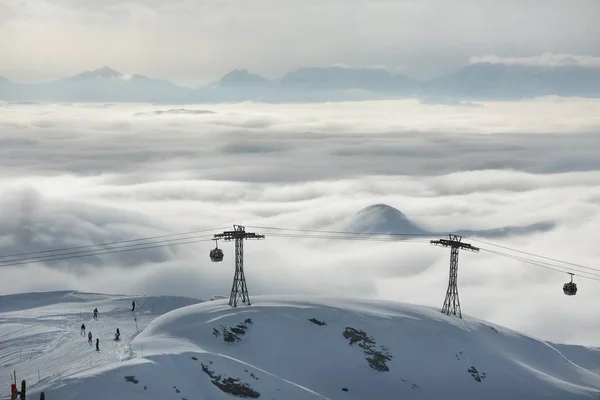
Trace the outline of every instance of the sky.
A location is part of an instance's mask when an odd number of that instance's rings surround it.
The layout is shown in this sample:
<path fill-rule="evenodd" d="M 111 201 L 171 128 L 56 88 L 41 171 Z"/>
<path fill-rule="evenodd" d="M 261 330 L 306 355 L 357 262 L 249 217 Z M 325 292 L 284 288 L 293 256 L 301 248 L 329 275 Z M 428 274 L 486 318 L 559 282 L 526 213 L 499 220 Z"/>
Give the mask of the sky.
<path fill-rule="evenodd" d="M 155 0 L 27 0 L 0 0 L 0 75 L 17 81 L 36 82 L 61 78 L 106 65 L 125 73 L 134 73 L 171 80 L 181 84 L 201 84 L 217 79 L 234 68 L 245 68 L 272 78 L 298 67 L 342 64 L 354 67 L 381 66 L 420 79 L 436 77 L 468 63 L 472 57 L 499 58 L 538 57 L 547 53 L 573 55 L 577 57 L 600 57 L 600 3 L 596 0 L 528 0 L 516 1 L 494 0 L 464 0 L 449 2 L 442 0 L 250 0 L 175 0 L 166 2 Z"/>
<path fill-rule="evenodd" d="M 242 225 L 267 236 L 265 240 L 245 243 L 245 264 L 250 294 L 324 294 L 385 299 L 441 307 L 447 286 L 449 250 L 429 245 L 427 240 L 411 242 L 379 242 L 289 238 L 270 228 L 342 230 L 351 225 L 355 214 L 368 205 L 383 203 L 397 208 L 413 222 L 430 231 L 442 232 L 461 229 L 486 229 L 549 222 L 555 225 L 549 232 L 487 240 L 498 244 L 599 269 L 600 179 L 600 100 L 552 97 L 526 101 L 483 103 L 484 107 L 457 107 L 422 105 L 412 100 L 282 105 L 248 103 L 184 106 L 195 113 L 162 112 L 178 107 L 135 104 L 0 104 L 0 245 L 5 255 L 52 248 L 59 248 Z M 570 276 L 484 251 L 459 255 L 459 290 L 463 313 L 549 340 L 600 346 L 599 282 L 575 276 L 580 291 L 573 297 L 563 296 L 562 286 Z M 208 257 L 211 241 L 38 264 L 0 267 L 0 293 L 66 289 L 111 293 L 183 295 L 202 299 L 229 294 L 233 272 L 233 243 L 221 243 L 226 260 L 213 264 Z M 472 241 L 481 248 L 504 250 Z"/>

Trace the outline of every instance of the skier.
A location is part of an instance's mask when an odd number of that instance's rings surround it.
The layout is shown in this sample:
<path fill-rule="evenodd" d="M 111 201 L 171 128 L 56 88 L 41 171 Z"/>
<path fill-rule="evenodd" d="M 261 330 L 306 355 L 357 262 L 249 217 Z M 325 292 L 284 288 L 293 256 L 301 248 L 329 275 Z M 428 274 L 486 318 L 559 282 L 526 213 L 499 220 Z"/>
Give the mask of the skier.
<path fill-rule="evenodd" d="M 92 334 L 90 330 L 88 333 L 88 341 L 91 345 L 92 341 Z"/>
<path fill-rule="evenodd" d="M 96 307 L 93 312 L 93 318 L 96 319 L 97 319 L 98 315 L 98 310 Z"/>
<path fill-rule="evenodd" d="M 135 310 L 135 301 L 132 301 L 132 312 L 136 311 Z"/>
<path fill-rule="evenodd" d="M 96 351 L 99 351 L 99 338 L 97 338 L 96 341 Z"/>
<path fill-rule="evenodd" d="M 82 324 L 81 327 L 81 335 L 84 336 L 85 334 L 85 329 L 86 329 L 84 324 Z"/>
<path fill-rule="evenodd" d="M 115 336 L 115 341 L 121 340 L 120 339 L 120 333 L 119 328 L 117 328 Z"/>

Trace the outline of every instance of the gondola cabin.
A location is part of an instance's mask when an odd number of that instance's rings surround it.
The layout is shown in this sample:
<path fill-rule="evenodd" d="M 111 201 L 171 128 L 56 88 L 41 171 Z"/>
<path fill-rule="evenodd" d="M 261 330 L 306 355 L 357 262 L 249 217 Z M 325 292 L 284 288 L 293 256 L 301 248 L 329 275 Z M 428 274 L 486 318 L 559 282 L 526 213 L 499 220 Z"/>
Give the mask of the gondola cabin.
<path fill-rule="evenodd" d="M 209 255 L 212 262 L 220 262 L 223 260 L 224 256 L 224 254 L 222 250 L 218 248 L 216 248 L 211 250 Z"/>
<path fill-rule="evenodd" d="M 565 283 L 563 286 L 563 291 L 565 295 L 571 296 L 576 295 L 577 291 L 577 287 L 576 283 L 573 282 L 573 275 L 574 274 L 570 273 L 571 277 L 571 282 Z"/>

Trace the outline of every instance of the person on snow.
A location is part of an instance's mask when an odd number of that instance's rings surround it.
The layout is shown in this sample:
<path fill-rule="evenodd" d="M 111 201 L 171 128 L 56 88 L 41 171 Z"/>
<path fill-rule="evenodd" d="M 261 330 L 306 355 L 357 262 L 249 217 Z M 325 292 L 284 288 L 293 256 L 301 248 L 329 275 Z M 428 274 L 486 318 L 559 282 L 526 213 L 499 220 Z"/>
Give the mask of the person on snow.
<path fill-rule="evenodd" d="M 86 329 L 84 324 L 82 324 L 81 327 L 81 335 L 84 336 L 85 334 L 85 329 Z"/>
<path fill-rule="evenodd" d="M 132 301 L 132 312 L 136 311 L 135 310 L 135 301 Z"/>
<path fill-rule="evenodd" d="M 99 351 L 99 338 L 97 338 L 96 341 L 96 351 Z"/>
<path fill-rule="evenodd" d="M 119 328 L 117 328 L 115 336 L 115 340 L 117 341 L 120 340 L 120 333 Z"/>
<path fill-rule="evenodd" d="M 92 341 L 92 334 L 90 330 L 88 333 L 88 342 L 91 343 Z"/>
<path fill-rule="evenodd" d="M 97 319 L 98 315 L 98 310 L 96 307 L 93 312 L 93 318 L 96 319 Z"/>

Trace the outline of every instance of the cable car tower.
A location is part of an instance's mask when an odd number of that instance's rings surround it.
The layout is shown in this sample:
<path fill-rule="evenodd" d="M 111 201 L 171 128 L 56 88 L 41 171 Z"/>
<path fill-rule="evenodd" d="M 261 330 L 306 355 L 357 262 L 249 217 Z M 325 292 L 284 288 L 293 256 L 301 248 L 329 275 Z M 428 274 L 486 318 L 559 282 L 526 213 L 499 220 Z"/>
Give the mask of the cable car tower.
<path fill-rule="evenodd" d="M 233 307 L 237 307 L 238 299 L 244 304 L 251 305 L 250 301 L 244 272 L 243 265 L 243 241 L 246 239 L 264 239 L 266 236 L 244 231 L 246 227 L 239 225 L 233 225 L 234 229 L 233 231 L 225 231 L 222 233 L 214 234 L 214 240 L 235 241 L 235 273 L 229 301 L 229 305 Z M 213 259 L 213 254 L 211 251 L 211 259 L 217 262 L 223 260 L 222 252 L 218 256 L 218 258 Z"/>
<path fill-rule="evenodd" d="M 461 236 L 449 234 L 449 239 L 442 239 L 429 241 L 434 246 L 451 247 L 449 282 L 444 303 L 441 312 L 447 315 L 453 314 L 462 319 L 460 304 L 457 286 L 458 262 L 459 249 L 466 250 L 475 252 L 479 252 L 479 248 L 475 247 L 470 244 L 461 242 L 462 238 Z"/>

